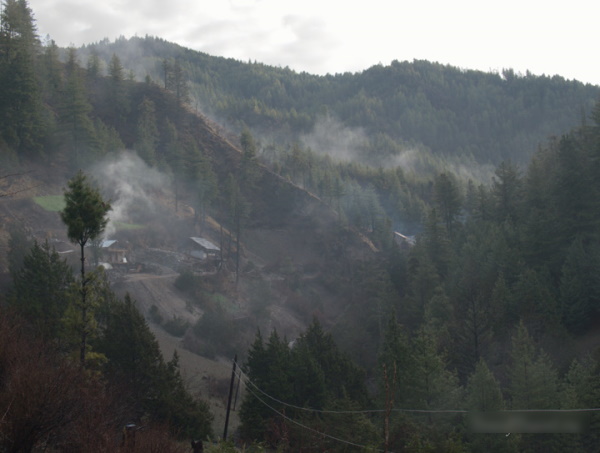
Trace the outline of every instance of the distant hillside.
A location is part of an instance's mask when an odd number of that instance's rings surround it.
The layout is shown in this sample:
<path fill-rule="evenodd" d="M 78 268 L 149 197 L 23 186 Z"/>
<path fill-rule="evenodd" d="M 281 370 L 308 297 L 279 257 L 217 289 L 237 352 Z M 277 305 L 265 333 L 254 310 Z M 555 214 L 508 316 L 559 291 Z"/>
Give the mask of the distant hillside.
<path fill-rule="evenodd" d="M 578 125 L 589 114 L 600 95 L 600 87 L 555 77 L 516 74 L 510 68 L 499 74 L 463 69 L 426 61 L 402 62 L 395 61 L 389 66 L 375 66 L 360 73 L 317 76 L 251 62 L 245 63 L 190 50 L 157 38 L 135 38 L 90 44 L 78 51 L 83 62 L 93 53 L 107 64 L 115 53 L 140 81 L 148 76 L 160 84 L 165 84 L 165 64 L 178 68 L 189 83 L 192 104 L 203 112 L 239 129 L 246 125 L 254 132 L 277 142 L 303 141 L 317 151 L 333 151 L 329 149 L 318 150 L 319 143 L 306 139 L 324 118 L 332 116 L 350 130 L 360 132 L 354 156 L 364 162 L 379 164 L 393 162 L 388 159 L 414 148 L 433 154 L 434 159 L 451 159 L 458 162 L 496 165 L 505 159 L 525 165 L 533 153 L 549 136 L 563 133 Z"/>
<path fill-rule="evenodd" d="M 240 135 L 222 134 L 218 126 L 190 109 L 177 94 L 156 84 L 131 81 L 118 58 L 111 58 L 106 77 L 92 63 L 84 69 L 76 63 L 81 60 L 75 51 L 69 50 L 65 64 L 59 61 L 57 47 L 50 45 L 40 50 L 33 41 L 28 49 L 31 58 L 22 70 L 38 69 L 31 87 L 14 82 L 14 97 L 25 92 L 31 97 L 30 112 L 40 112 L 38 122 L 20 135 L 10 133 L 9 125 L 19 132 L 17 121 L 0 126 L 0 137 L 12 138 L 10 146 L 0 143 L 0 159 L 14 167 L 10 174 L 0 171 L 0 197 L 5 198 L 0 210 L 0 248 L 9 249 L 9 227 L 17 227 L 37 237 L 64 238 L 64 225 L 58 220 L 56 204 L 67 180 L 81 167 L 98 183 L 113 208 L 110 217 L 123 241 L 128 241 L 143 254 L 148 247 L 175 251 L 187 236 L 207 236 L 223 248 L 221 272 L 223 291 L 247 317 L 260 291 L 260 314 L 254 322 L 287 329 L 291 323 L 278 320 L 282 313 L 307 325 L 314 313 L 322 313 L 327 323 L 332 322 L 351 296 L 348 271 L 376 258 L 376 250 L 371 241 L 350 225 L 323 200 L 268 169 L 257 160 L 255 143 L 248 131 Z M 119 227 L 125 224 L 146 227 L 127 232 Z M 8 259 L 0 259 L 0 273 L 8 271 Z M 7 73 L 17 65 L 5 63 L 0 73 Z M 29 197 L 45 195 L 38 206 Z M 257 324 L 247 323 L 251 336 Z M 0 113 L 8 112 L 8 107 L 0 103 Z M 25 138 L 35 143 L 36 147 L 25 145 Z M 265 310 L 273 305 L 273 319 Z M 197 299 L 205 302 L 207 289 Z M 235 279 L 235 290 L 228 286 Z M 299 292 L 300 282 L 306 289 Z"/>

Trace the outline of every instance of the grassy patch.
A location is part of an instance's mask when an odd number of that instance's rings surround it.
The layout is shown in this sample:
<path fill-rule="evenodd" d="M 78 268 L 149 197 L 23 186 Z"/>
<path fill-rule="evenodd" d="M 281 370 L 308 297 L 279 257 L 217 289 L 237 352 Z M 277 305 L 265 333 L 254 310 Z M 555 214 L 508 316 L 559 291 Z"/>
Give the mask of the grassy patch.
<path fill-rule="evenodd" d="M 63 195 L 51 195 L 47 196 L 41 196 L 33 197 L 34 202 L 40 206 L 47 211 L 54 212 L 58 212 L 63 210 L 65 206 L 65 201 Z"/>

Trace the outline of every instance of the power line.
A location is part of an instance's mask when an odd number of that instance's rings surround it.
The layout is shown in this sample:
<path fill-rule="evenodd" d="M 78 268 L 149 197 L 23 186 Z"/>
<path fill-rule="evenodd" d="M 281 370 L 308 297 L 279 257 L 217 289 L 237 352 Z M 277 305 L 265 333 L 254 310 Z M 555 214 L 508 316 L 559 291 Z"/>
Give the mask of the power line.
<path fill-rule="evenodd" d="M 335 441 L 343 443 L 349 445 L 365 449 L 372 448 L 366 445 L 359 444 L 339 438 L 317 430 L 311 427 L 305 425 L 289 417 L 271 406 L 261 398 L 251 389 L 247 387 L 248 391 L 253 394 L 255 398 L 268 408 L 286 420 L 297 425 L 302 428 L 312 432 L 320 436 L 326 437 Z M 383 452 L 385 450 L 375 450 Z"/>
<path fill-rule="evenodd" d="M 360 448 L 366 449 L 371 447 L 336 437 L 326 433 L 317 430 L 311 427 L 305 425 L 295 420 L 276 409 L 270 405 L 259 396 L 246 384 L 246 389 L 260 402 L 265 406 L 286 420 L 300 427 L 313 433 L 330 439 L 342 443 Z M 305 408 L 301 408 L 297 406 L 287 404 L 276 399 L 267 394 L 252 382 L 243 371 L 241 367 L 238 367 L 238 377 L 241 382 L 242 377 L 247 376 L 244 380 L 245 384 L 249 383 L 264 395 L 275 401 L 290 407 L 307 410 Z M 374 450 L 383 452 L 385 450 Z"/>
<path fill-rule="evenodd" d="M 247 385 L 248 383 L 263 395 L 275 402 L 290 408 L 309 412 L 331 414 L 358 414 L 381 413 L 385 412 L 385 409 L 354 410 L 332 410 L 309 408 L 294 405 L 281 400 L 268 394 L 257 386 L 243 371 L 239 366 L 239 373 L 238 377 L 241 381 L 244 376 L 244 381 Z M 567 413 L 590 412 L 599 412 L 600 408 L 577 408 L 573 409 L 522 409 L 500 410 L 496 412 L 509 413 L 533 413 L 537 412 L 550 413 Z M 400 408 L 391 410 L 394 412 L 411 413 L 423 413 L 432 414 L 436 413 L 443 414 L 461 414 L 472 413 L 473 411 L 462 409 L 409 409 Z"/>
<path fill-rule="evenodd" d="M 263 405 L 284 419 L 306 430 L 323 437 L 342 443 L 360 448 L 366 449 L 371 447 L 343 439 L 320 431 L 297 421 L 293 419 L 269 404 L 257 394 L 257 392 L 277 403 L 290 408 L 308 412 L 324 414 L 359 414 L 380 413 L 387 412 L 383 409 L 363 410 L 323 410 L 303 407 L 294 405 L 283 401 L 268 394 L 257 386 L 245 373 L 240 365 L 236 374 L 241 382 L 243 378 L 247 390 Z M 595 412 L 600 411 L 600 408 L 577 408 L 575 409 L 524 409 L 502 410 L 496 411 L 500 413 L 572 413 Z M 393 409 L 394 412 L 435 414 L 467 414 L 476 412 L 462 409 L 439 409 L 435 410 L 419 409 Z M 385 450 L 374 450 L 383 452 Z"/>
<path fill-rule="evenodd" d="M 249 384 L 265 396 L 275 402 L 283 405 L 287 407 L 308 412 L 323 413 L 357 414 L 374 413 L 380 412 L 384 412 L 384 410 L 360 410 L 362 411 L 352 410 L 343 411 L 325 410 L 317 409 L 298 406 L 280 400 L 268 394 L 261 389 L 240 369 L 239 370 L 240 375 L 239 378 L 241 380 L 243 375 L 245 376 L 244 383 Z"/>

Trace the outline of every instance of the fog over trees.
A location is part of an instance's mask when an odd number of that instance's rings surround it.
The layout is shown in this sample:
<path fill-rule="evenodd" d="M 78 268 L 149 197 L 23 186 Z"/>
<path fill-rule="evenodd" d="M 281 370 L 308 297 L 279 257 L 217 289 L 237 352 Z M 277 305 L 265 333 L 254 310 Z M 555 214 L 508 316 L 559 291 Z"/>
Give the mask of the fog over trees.
<path fill-rule="evenodd" d="M 205 55 L 153 37 L 118 39 L 65 50 L 37 36 L 34 15 L 25 0 L 2 0 L 0 36 L 0 245 L 5 251 L 0 266 L 0 449 L 11 451 L 188 451 L 190 439 L 216 440 L 213 409 L 207 401 L 216 384 L 206 393 L 193 392 L 179 353 L 164 359 L 155 331 L 176 339 L 179 348 L 228 365 L 235 352 L 241 357 L 236 378 L 242 381 L 236 429 L 228 442 L 208 446 L 207 451 L 233 451 L 235 445 L 258 451 L 596 451 L 600 380 L 600 179 L 600 88 L 555 77 L 464 70 L 425 61 L 397 62 L 356 73 L 320 76 Z M 175 316 L 122 290 L 130 274 L 151 274 L 187 305 Z M 96 267 L 105 230 L 127 243 L 128 260 L 119 269 Z M 211 237 L 214 246 L 194 261 L 185 240 Z M 78 246 L 75 267 L 69 250 L 58 250 L 57 232 Z M 123 429 L 128 423 L 140 427 L 135 446 L 126 442 Z M 60 206 L 40 208 L 33 197 L 49 202 L 54 195 Z"/>

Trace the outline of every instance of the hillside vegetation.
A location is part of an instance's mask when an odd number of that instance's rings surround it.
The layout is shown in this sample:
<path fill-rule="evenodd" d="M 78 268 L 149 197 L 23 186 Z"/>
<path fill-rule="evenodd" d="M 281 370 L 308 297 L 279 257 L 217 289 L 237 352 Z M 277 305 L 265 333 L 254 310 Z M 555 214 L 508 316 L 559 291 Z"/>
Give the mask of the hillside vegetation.
<path fill-rule="evenodd" d="M 398 63 L 357 73 L 321 77 L 204 55 L 152 37 L 107 41 L 76 50 L 40 44 L 26 0 L 5 0 L 0 33 L 0 155 L 0 237 L 3 250 L 0 301 L 0 448 L 7 451 L 74 450 L 117 451 L 114 440 L 127 422 L 142 426 L 135 452 L 157 445 L 158 451 L 181 451 L 176 441 L 213 436 L 209 404 L 188 390 L 178 354 L 165 361 L 149 324 L 194 353 L 213 359 L 238 354 L 244 385 L 235 440 L 251 448 L 287 451 L 595 451 L 598 445 L 600 276 L 600 106 L 597 87 L 553 77 L 468 71 L 427 62 Z M 103 272 L 95 268 L 105 258 L 97 241 L 87 250 L 87 277 L 79 278 L 79 247 L 69 248 L 58 202 L 65 188 L 81 168 L 103 199 L 100 208 L 112 207 L 105 237 L 117 240 L 128 261 Z M 188 249 L 191 236 L 210 239 L 220 252 L 210 259 L 192 259 Z M 492 412 L 483 433 L 472 428 Z M 84 310 L 80 298 L 84 285 L 89 296 Z M 582 428 L 578 434 L 561 433 L 572 427 Z M 88 360 L 76 362 L 82 348 Z"/>
<path fill-rule="evenodd" d="M 114 53 L 140 81 L 147 77 L 166 87 L 178 83 L 177 78 L 184 77 L 192 106 L 240 131 L 245 125 L 276 146 L 303 141 L 315 151 L 343 155 L 349 151 L 342 149 L 347 143 L 330 143 L 343 137 L 313 137 L 323 122 L 332 117 L 341 123 L 342 132 L 355 132 L 354 161 L 388 165 L 395 162 L 407 151 L 416 149 L 432 158 L 436 169 L 443 168 L 448 161 L 468 166 L 490 164 L 494 166 L 505 160 L 526 164 L 536 148 L 550 136 L 565 133 L 589 114 L 600 94 L 600 87 L 560 78 L 516 73 L 508 67 L 500 73 L 487 73 L 423 61 L 403 62 L 395 61 L 389 66 L 375 66 L 362 72 L 319 76 L 249 62 L 245 63 L 193 51 L 154 37 L 134 38 L 88 45 L 78 50 L 84 59 L 95 56 L 107 67 Z"/>

